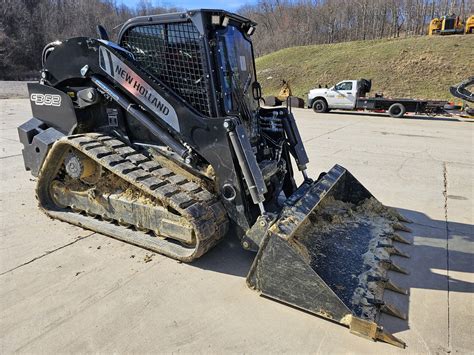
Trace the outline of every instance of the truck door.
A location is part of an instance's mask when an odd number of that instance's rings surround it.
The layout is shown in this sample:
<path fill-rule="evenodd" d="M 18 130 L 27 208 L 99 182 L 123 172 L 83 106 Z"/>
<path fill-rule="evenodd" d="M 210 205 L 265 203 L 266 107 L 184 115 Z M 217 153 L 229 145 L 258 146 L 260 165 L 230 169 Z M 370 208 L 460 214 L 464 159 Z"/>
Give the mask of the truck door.
<path fill-rule="evenodd" d="M 355 107 L 357 87 L 354 81 L 344 81 L 335 85 L 332 93 L 335 97 L 333 99 L 333 104 L 328 103 L 330 107 L 345 109 L 352 109 Z"/>

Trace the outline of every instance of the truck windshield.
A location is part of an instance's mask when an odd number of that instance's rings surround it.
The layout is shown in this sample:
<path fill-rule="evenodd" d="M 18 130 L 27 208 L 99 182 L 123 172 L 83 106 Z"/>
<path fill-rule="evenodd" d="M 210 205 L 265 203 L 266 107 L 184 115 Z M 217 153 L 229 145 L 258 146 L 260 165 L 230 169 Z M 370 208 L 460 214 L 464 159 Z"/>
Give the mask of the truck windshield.
<path fill-rule="evenodd" d="M 227 113 L 240 113 L 245 116 L 249 114 L 255 110 L 257 105 L 252 96 L 252 85 L 255 80 L 252 46 L 251 42 L 234 26 L 228 26 L 226 29 L 218 31 L 217 35 L 218 43 L 218 59 L 221 70 L 220 74 L 224 104 L 224 108 Z"/>

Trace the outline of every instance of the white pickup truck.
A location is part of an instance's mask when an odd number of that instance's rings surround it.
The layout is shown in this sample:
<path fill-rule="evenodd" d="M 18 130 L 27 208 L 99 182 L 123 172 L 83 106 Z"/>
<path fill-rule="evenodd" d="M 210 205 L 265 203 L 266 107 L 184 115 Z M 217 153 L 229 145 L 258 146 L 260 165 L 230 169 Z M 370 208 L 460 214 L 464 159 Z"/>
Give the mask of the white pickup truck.
<path fill-rule="evenodd" d="M 329 88 L 316 88 L 309 91 L 307 100 L 308 108 L 313 108 L 314 112 L 321 113 L 328 112 L 333 109 L 346 110 L 364 110 L 382 112 L 388 112 L 390 116 L 400 118 L 404 116 L 406 112 L 410 112 L 422 114 L 436 114 L 444 112 L 444 106 L 448 103 L 445 101 L 419 100 L 404 98 L 384 98 L 383 96 L 369 97 L 365 95 L 371 91 L 371 80 L 363 79 L 359 80 L 344 80 Z"/>

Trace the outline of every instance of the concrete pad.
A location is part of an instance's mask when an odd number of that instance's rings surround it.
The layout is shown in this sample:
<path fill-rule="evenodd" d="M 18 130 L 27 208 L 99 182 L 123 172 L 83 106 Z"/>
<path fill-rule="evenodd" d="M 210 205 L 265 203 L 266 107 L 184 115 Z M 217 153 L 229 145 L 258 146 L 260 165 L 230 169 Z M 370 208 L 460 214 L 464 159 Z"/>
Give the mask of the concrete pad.
<path fill-rule="evenodd" d="M 474 228 L 471 221 L 474 215 L 473 184 L 474 178 L 474 170 L 472 165 L 453 163 L 446 163 L 446 189 L 448 248 L 449 290 L 450 345 L 453 348 L 466 353 L 472 351 L 473 337 L 466 337 L 465 334 L 474 334 Z M 466 180 L 472 182 L 466 184 Z"/>
<path fill-rule="evenodd" d="M 26 98 L 28 98 L 27 82 L 17 81 L 0 81 L 0 99 Z"/>
<path fill-rule="evenodd" d="M 0 99 L 0 118 L 1 116 L 0 125 L 0 160 L 6 158 L 20 156 L 22 147 L 18 140 L 17 127 L 31 118 L 31 110 L 28 101 L 19 99 L 3 100 Z M 1 96 L 1 87 L 2 82 L 0 82 L 0 98 Z M 4 165 L 6 162 L 2 162 Z"/>
<path fill-rule="evenodd" d="M 0 149 L 0 159 L 12 157 L 17 157 L 21 155 L 21 148 L 18 144 L 18 142 L 10 139 L 0 137 L 1 144 L 2 146 Z"/>
<path fill-rule="evenodd" d="M 0 255 L 0 348 L 2 353 L 143 352 L 270 353 L 356 353 L 385 354 L 473 352 L 472 330 L 473 282 L 472 184 L 474 167 L 472 138 L 474 125 L 468 122 L 448 120 L 409 119 L 395 120 L 387 117 L 347 114 L 318 115 L 308 110 L 295 109 L 295 115 L 311 161 L 309 172 L 314 177 L 338 163 L 344 166 L 382 202 L 395 207 L 414 221 L 411 233 L 401 233 L 414 244 L 398 246 L 412 258 L 394 257 L 394 261 L 411 271 L 409 276 L 390 272 L 391 280 L 410 291 L 409 298 L 387 290 L 384 298 L 408 314 L 408 322 L 382 314 L 381 322 L 387 330 L 407 342 L 408 348 L 403 350 L 381 343 L 374 343 L 350 334 L 346 328 L 261 297 L 245 286 L 245 277 L 255 255 L 241 249 L 237 240 L 229 237 L 195 263 L 183 264 L 159 255 L 154 255 L 151 262 L 144 261 L 148 251 L 50 219 L 37 210 L 34 195 L 35 180 L 24 170 L 21 156 L 1 158 L 0 201 L 1 242 Z M 16 126 L 31 117 L 28 100 L 0 100 L 0 149 L 13 153 L 22 149 L 16 142 Z"/>
<path fill-rule="evenodd" d="M 0 274 L 31 261 L 67 244 L 72 243 L 81 238 L 92 233 L 84 229 L 66 225 L 58 221 L 52 221 L 37 208 L 35 193 L 36 180 L 29 172 L 25 171 L 21 155 L 22 146 L 19 142 L 16 127 L 31 118 L 31 111 L 27 100 L 0 100 L 0 154 L 0 163 L 2 167 L 0 174 L 0 234 L 1 247 Z"/>
<path fill-rule="evenodd" d="M 16 130 L 18 123 L 22 123 L 26 121 L 31 118 L 31 110 L 29 100 L 21 99 L 11 99 L 9 100 L 0 100 L 0 114 L 2 117 L 0 124 L 0 132 L 6 130 Z"/>
<path fill-rule="evenodd" d="M 91 232 L 71 225 L 67 225 L 58 221 L 53 221 L 38 209 L 35 194 L 36 179 L 28 172 L 24 171 L 22 156 L 0 159 L 3 168 L 0 171 L 0 254 L 0 274 L 32 260 L 39 256 L 43 255 L 85 236 L 91 234 Z"/>

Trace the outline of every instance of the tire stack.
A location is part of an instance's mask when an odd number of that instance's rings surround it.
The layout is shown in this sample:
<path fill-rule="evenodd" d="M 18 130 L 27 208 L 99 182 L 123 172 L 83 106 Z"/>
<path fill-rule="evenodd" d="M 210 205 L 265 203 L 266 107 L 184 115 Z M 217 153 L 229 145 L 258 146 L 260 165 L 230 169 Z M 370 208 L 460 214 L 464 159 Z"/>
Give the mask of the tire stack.
<path fill-rule="evenodd" d="M 283 101 L 278 98 L 274 96 L 267 96 L 265 97 L 264 98 L 265 106 L 269 106 L 273 107 L 277 106 L 286 105 L 286 100 Z M 292 96 L 290 96 L 288 102 L 289 100 L 289 105 L 294 108 L 304 108 L 304 99 L 298 97 Z"/>
<path fill-rule="evenodd" d="M 282 105 L 282 101 L 277 98 L 278 97 L 272 96 L 266 96 L 265 98 L 264 96 L 265 105 L 273 107 Z"/>

